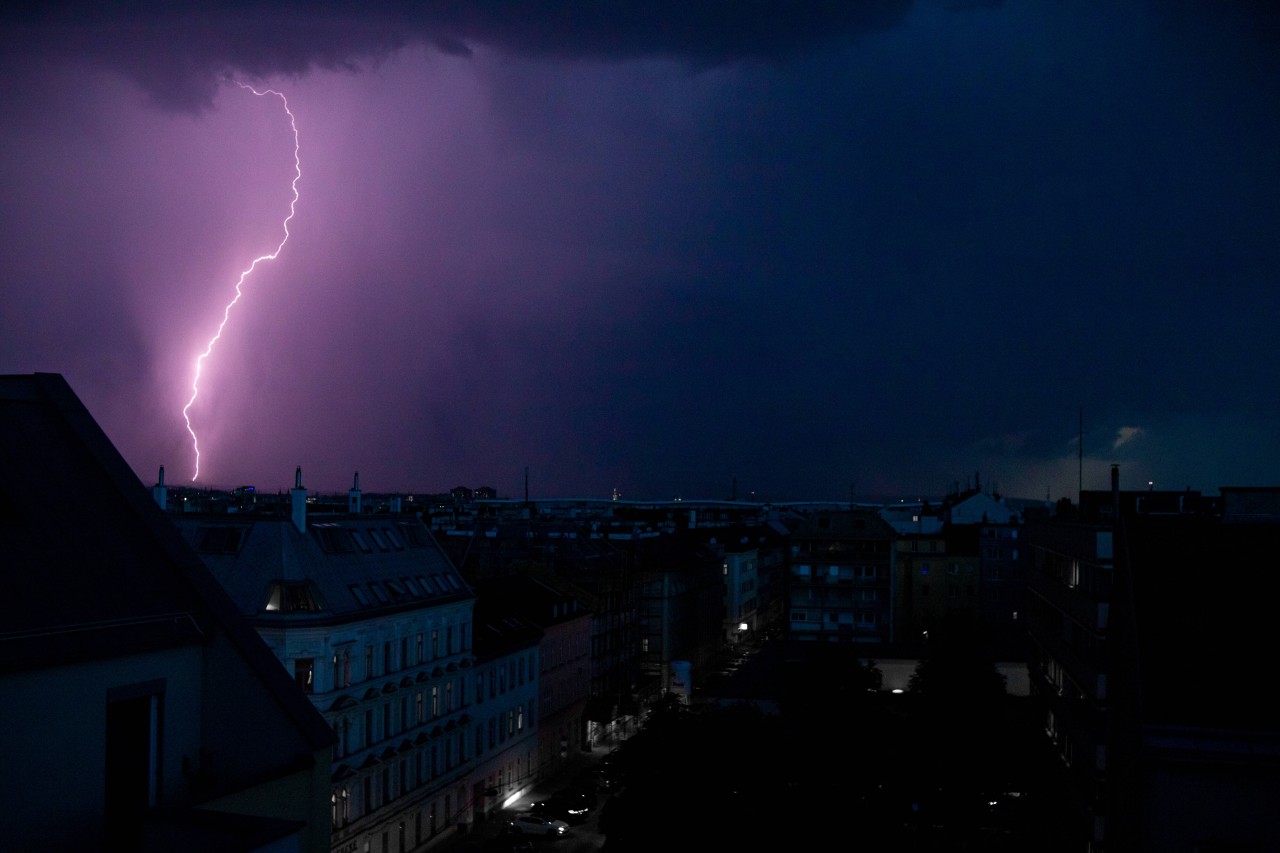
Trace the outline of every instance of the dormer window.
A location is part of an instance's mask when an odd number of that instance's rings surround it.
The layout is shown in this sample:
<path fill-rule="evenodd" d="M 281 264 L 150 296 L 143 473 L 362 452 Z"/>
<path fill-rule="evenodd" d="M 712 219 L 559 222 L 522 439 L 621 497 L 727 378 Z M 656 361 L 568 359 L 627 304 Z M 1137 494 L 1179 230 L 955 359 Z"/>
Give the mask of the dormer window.
<path fill-rule="evenodd" d="M 265 608 L 267 611 L 290 612 L 319 612 L 323 609 L 310 583 L 283 582 L 271 584 L 268 601 Z"/>

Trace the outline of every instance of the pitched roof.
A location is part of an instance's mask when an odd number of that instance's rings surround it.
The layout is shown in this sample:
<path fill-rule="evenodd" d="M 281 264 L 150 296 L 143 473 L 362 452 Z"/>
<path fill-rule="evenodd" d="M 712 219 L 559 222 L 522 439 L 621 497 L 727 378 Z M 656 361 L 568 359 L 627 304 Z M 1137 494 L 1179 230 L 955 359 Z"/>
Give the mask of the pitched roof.
<path fill-rule="evenodd" d="M 0 560 L 5 565 L 4 594 L 0 594 L 0 672 L 47 667 L 208 642 L 215 633 L 225 636 L 308 738 L 317 745 L 331 744 L 334 735 L 256 633 L 240 618 L 227 596 L 167 518 L 60 374 L 0 375 Z"/>
<path fill-rule="evenodd" d="M 265 614 L 273 586 L 282 582 L 305 582 L 315 599 L 314 619 L 344 621 L 384 611 L 408 610 L 472 598 L 475 594 L 421 521 L 414 516 L 328 515 L 308 518 L 305 533 L 296 528 L 290 518 L 270 515 L 181 515 L 173 518 L 184 536 L 227 590 L 242 614 L 256 617 Z"/>

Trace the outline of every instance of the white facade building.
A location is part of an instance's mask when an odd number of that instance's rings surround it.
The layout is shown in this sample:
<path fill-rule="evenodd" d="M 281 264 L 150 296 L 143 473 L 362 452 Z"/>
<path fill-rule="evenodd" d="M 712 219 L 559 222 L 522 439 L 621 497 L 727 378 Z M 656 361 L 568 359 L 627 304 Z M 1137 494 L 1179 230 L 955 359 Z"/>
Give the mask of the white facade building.
<path fill-rule="evenodd" d="M 330 795 L 333 853 L 405 853 L 472 821 L 475 791 L 486 789 L 476 771 L 477 743 L 486 742 L 488 721 L 477 715 L 478 674 L 472 649 L 474 594 L 417 516 L 396 514 L 361 514 L 358 481 L 343 512 L 320 514 L 310 510 L 299 470 L 286 508 L 273 512 L 259 504 L 250 511 L 224 515 L 175 514 L 180 529 L 336 734 Z"/>

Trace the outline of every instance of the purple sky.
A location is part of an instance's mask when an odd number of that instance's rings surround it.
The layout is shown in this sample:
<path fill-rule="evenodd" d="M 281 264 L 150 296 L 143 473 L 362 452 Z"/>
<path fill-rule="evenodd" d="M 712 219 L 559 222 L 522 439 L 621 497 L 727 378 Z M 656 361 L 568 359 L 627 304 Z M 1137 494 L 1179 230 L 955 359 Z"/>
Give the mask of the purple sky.
<path fill-rule="evenodd" d="M 1106 488 L 1110 463 L 1120 463 L 1123 488 L 1280 484 L 1280 281 L 1280 27 L 1266 2 L 977 2 L 755 3 L 749 19 L 739 3 L 460 2 L 407 13 L 396 4 L 331 0 L 303 16 L 286 3 L 204 3 L 168 17 L 55 3 L 0 13 L 0 373 L 61 372 L 144 482 L 189 483 L 196 459 L 183 419 L 196 364 L 249 262 L 277 247 L 291 198 L 294 140 L 279 98 L 253 96 L 229 79 L 283 92 L 297 121 L 302 178 L 289 239 L 276 259 L 258 264 L 204 368 L 191 420 L 201 442 L 200 484 L 287 489 L 299 464 L 309 489 L 345 491 L 357 470 L 365 491 L 433 491 L 490 484 L 506 497 L 532 496 L 729 497 L 796 499 L 937 495 L 976 476 L 1014 497 L 1074 496 L 1080 474 L 1078 431 L 1084 409 L 1084 488 Z"/>

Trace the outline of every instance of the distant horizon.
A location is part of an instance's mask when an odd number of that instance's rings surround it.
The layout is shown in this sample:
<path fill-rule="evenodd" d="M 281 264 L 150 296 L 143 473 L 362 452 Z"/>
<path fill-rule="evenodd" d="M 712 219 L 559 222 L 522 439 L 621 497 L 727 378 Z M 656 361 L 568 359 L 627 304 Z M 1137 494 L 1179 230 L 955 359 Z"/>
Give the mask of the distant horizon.
<path fill-rule="evenodd" d="M 908 497 L 897 495 L 856 495 L 852 498 L 804 497 L 773 498 L 763 497 L 714 497 L 710 496 L 636 497 L 586 494 L 556 495 L 530 493 L 527 503 L 580 501 L 598 503 L 637 504 L 668 503 L 708 503 L 750 505 L 829 504 L 840 506 L 875 506 L 912 505 L 920 503 L 940 504 L 953 495 L 972 491 L 972 486 L 954 492 Z M 293 485 L 262 489 L 252 482 L 229 486 L 198 484 L 174 484 L 166 481 L 165 488 L 172 492 L 177 491 L 200 493 L 230 494 L 241 488 L 252 488 L 255 494 L 288 495 Z M 479 486 L 458 485 L 436 490 L 389 490 L 360 488 L 361 496 L 367 498 L 400 497 L 446 497 L 456 488 L 464 488 L 474 491 L 488 487 L 483 484 Z M 1194 492 L 1206 497 L 1221 496 L 1221 488 L 1260 488 L 1252 485 L 1240 486 L 1225 484 L 1212 490 L 1189 488 L 1167 489 L 1121 489 L 1125 493 L 1147 491 L 1171 494 Z M 1054 505 L 1060 500 L 1004 494 L 1000 492 L 999 499 L 1025 505 Z M 343 498 L 348 496 L 352 486 L 339 489 L 313 488 L 303 484 L 308 496 Z M 499 490 L 494 489 L 496 497 L 490 500 L 507 503 L 525 503 L 525 496 L 505 495 Z M 1109 486 L 1082 490 L 1088 492 L 1106 492 Z M 980 494 L 993 495 L 992 489 L 983 488 Z M 1078 496 L 1068 496 L 1073 505 L 1078 503 Z"/>

